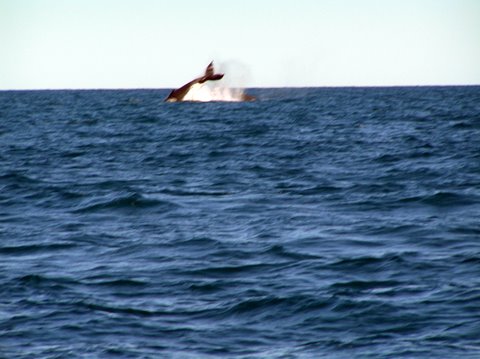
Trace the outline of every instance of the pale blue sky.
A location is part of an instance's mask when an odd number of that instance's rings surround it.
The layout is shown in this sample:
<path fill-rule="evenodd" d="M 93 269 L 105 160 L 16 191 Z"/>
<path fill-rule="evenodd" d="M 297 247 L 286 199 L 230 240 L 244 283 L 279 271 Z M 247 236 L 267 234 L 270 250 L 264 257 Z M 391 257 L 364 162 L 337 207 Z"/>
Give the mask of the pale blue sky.
<path fill-rule="evenodd" d="M 0 0 L 0 89 L 79 88 L 154 88 L 177 87 L 200 73 L 211 59 L 215 59 L 240 86 L 350 86 L 480 84 L 480 0 L 243 0 L 239 1 L 213 0 Z"/>

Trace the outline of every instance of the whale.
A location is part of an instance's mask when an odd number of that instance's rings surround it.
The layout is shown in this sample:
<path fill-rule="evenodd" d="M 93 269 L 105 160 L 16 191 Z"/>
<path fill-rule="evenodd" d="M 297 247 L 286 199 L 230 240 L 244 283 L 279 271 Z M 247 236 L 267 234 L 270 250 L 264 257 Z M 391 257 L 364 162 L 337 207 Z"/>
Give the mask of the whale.
<path fill-rule="evenodd" d="M 213 60 L 207 67 L 203 76 L 196 78 L 177 89 L 172 90 L 168 96 L 165 100 L 167 102 L 176 102 L 183 101 L 185 97 L 194 85 L 198 84 L 202 84 L 207 81 L 217 81 L 223 78 L 224 74 L 215 73 L 214 71 Z"/>
<path fill-rule="evenodd" d="M 208 81 L 216 81 L 220 80 L 224 77 L 224 73 L 215 73 L 213 62 L 211 61 L 206 68 L 204 74 L 201 76 L 196 78 L 177 89 L 172 90 L 165 100 L 165 102 L 172 102 L 193 101 L 190 99 L 188 99 L 187 95 L 192 88 L 199 86 Z M 242 101 L 254 101 L 255 97 L 242 93 L 239 100 Z"/>

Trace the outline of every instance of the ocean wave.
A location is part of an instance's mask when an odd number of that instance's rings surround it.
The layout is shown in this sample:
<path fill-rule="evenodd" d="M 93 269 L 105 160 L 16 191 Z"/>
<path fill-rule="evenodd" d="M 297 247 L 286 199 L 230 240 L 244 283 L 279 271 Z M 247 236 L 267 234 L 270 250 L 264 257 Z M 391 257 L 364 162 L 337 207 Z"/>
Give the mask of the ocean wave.
<path fill-rule="evenodd" d="M 151 198 L 148 198 L 137 193 L 131 193 L 129 194 L 122 194 L 99 199 L 84 201 L 75 211 L 75 213 L 84 213 L 115 210 L 139 210 L 152 208 L 159 209 L 166 211 L 172 210 L 180 206 L 170 201 Z"/>
<path fill-rule="evenodd" d="M 192 189 L 192 190 L 170 189 L 165 189 L 160 192 L 169 195 L 175 196 L 196 197 L 196 196 L 215 197 L 227 196 L 233 193 L 230 192 L 224 191 L 208 191 L 196 190 Z"/>
<path fill-rule="evenodd" d="M 287 259 L 288 260 L 300 261 L 305 260 L 310 260 L 321 259 L 322 257 L 313 254 L 305 253 L 298 251 L 287 250 L 286 247 L 277 244 L 269 247 L 262 253 L 270 256 Z"/>
<path fill-rule="evenodd" d="M 111 314 L 129 315 L 141 317 L 149 317 L 170 314 L 166 311 L 161 311 L 157 310 L 153 311 L 151 310 L 143 309 L 132 307 L 125 307 L 115 306 L 104 304 L 94 303 L 86 301 L 81 301 L 74 304 L 78 307 L 82 307 L 89 310 L 100 312 L 113 313 Z"/>
<path fill-rule="evenodd" d="M 50 291 L 53 293 L 59 291 L 67 290 L 81 283 L 75 278 L 64 276 L 55 276 L 37 273 L 30 273 L 32 274 L 27 274 L 13 278 L 8 282 L 4 289 L 5 290 L 18 292 L 19 291 L 23 291 L 25 289 L 44 289 Z"/>
<path fill-rule="evenodd" d="M 50 253 L 56 251 L 69 250 L 77 246 L 75 243 L 51 243 L 45 244 L 46 243 L 42 244 L 23 245 L 15 246 L 4 246 L 0 247 L 0 254 L 9 255 L 27 255 L 41 253 Z"/>
<path fill-rule="evenodd" d="M 182 271 L 181 270 L 182 274 L 194 277 L 200 276 L 210 278 L 233 276 L 240 276 L 249 273 L 260 273 L 265 270 L 274 268 L 277 265 L 262 263 L 253 263 L 251 264 L 234 265 L 216 266 L 210 266 L 193 269 L 186 270 Z"/>
<path fill-rule="evenodd" d="M 113 279 L 107 280 L 107 279 L 91 281 L 89 279 L 88 283 L 85 279 L 82 282 L 91 286 L 99 286 L 117 288 L 133 288 L 146 287 L 150 284 L 142 280 L 128 279 Z"/>
<path fill-rule="evenodd" d="M 371 256 L 367 255 L 349 258 L 343 258 L 335 261 L 329 264 L 329 267 L 333 269 L 335 268 L 342 271 L 354 271 L 359 270 L 366 271 L 373 271 L 390 268 L 393 266 L 406 265 L 408 261 L 405 254 L 395 253 L 387 253 L 380 256 Z"/>
<path fill-rule="evenodd" d="M 470 196 L 453 192 L 445 192 L 440 191 L 433 194 L 412 197 L 400 199 L 399 202 L 408 203 L 415 203 L 427 205 L 435 207 L 440 207 L 463 206 L 474 205 L 478 203 L 478 200 L 476 196 Z"/>
<path fill-rule="evenodd" d="M 168 90 L 40 91 L 0 91 L 0 102 L 6 106 L 0 126 L 0 338 L 1 356 L 16 358 L 90 357 L 281 358 L 353 357 L 380 358 L 403 357 L 474 358 L 478 357 L 479 258 L 480 178 L 479 87 L 335 88 L 255 89 L 258 101 L 250 103 L 206 103 L 162 104 Z"/>
<path fill-rule="evenodd" d="M 2 175 L 0 175 L 0 181 L 4 182 L 7 184 L 18 184 L 27 183 L 27 184 L 40 182 L 39 180 L 31 176 L 29 176 L 21 172 L 12 171 L 6 173 Z"/>

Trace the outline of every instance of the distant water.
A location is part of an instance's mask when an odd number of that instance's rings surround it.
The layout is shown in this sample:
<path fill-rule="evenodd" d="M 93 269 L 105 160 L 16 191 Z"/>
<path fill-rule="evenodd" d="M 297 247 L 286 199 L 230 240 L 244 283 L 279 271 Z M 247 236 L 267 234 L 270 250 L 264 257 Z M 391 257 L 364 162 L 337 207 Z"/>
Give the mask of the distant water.
<path fill-rule="evenodd" d="M 103 91 L 40 91 L 0 92 L 0 358 L 480 358 L 480 86 L 478 87 L 259 89 L 250 92 L 260 100 L 252 103 L 163 103 L 167 90 Z"/>

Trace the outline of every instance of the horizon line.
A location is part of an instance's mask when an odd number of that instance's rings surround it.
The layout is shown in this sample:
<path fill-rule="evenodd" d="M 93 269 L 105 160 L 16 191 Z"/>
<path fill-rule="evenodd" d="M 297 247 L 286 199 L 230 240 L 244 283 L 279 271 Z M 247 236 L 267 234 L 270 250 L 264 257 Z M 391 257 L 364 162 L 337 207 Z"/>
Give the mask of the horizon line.
<path fill-rule="evenodd" d="M 420 84 L 412 85 L 414 84 L 406 85 L 333 85 L 311 86 L 301 86 L 297 85 L 289 86 L 252 86 L 242 87 L 226 86 L 233 89 L 239 88 L 244 89 L 287 89 L 291 88 L 295 89 L 336 88 L 401 88 L 424 87 L 476 87 L 480 86 L 480 83 L 476 84 Z M 0 92 L 17 91 L 92 91 L 127 90 L 171 90 L 176 88 L 174 87 L 83 87 L 66 87 L 62 88 L 58 88 L 4 88 L 6 89 L 0 88 Z"/>

